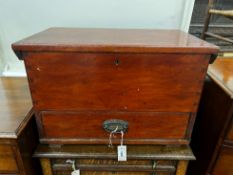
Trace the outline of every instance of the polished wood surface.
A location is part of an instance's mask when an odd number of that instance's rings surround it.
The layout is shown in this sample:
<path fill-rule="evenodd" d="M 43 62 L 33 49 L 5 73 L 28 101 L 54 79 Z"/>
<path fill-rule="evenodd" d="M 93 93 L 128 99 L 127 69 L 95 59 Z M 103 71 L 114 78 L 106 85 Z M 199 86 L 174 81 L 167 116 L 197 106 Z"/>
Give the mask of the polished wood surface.
<path fill-rule="evenodd" d="M 102 130 L 101 123 L 105 120 L 115 118 L 129 121 L 131 128 L 126 136 L 126 144 L 189 144 L 192 130 L 205 76 L 209 62 L 218 51 L 218 47 L 214 46 L 181 31 L 172 30 L 94 29 L 51 28 L 12 45 L 13 49 L 19 58 L 24 60 L 37 121 L 41 142 L 49 144 L 81 144 L 93 143 L 104 144 L 108 138 L 109 133 Z M 141 130 L 141 135 L 133 132 L 137 129 Z M 85 127 L 90 132 L 83 132 Z M 111 115 L 103 115 L 102 113 L 111 113 Z M 151 112 L 158 113 L 152 116 Z"/>
<path fill-rule="evenodd" d="M 154 169 L 152 168 L 153 164 L 151 163 L 154 161 L 150 161 L 150 165 L 140 165 L 136 164 L 132 165 L 128 164 L 127 165 L 123 164 L 112 164 L 112 161 L 107 160 L 104 160 L 104 164 L 92 164 L 93 161 L 91 160 L 87 160 L 85 164 L 80 164 L 79 161 L 75 161 L 77 162 L 76 168 L 81 170 L 82 175 L 83 173 L 86 174 L 87 172 L 95 174 L 95 172 L 105 172 L 104 174 L 108 171 L 110 175 L 113 172 L 118 172 L 116 173 L 123 172 L 134 172 L 138 173 L 139 172 L 143 173 L 147 172 L 147 174 L 155 172 L 156 174 L 162 172 L 167 175 L 174 174 L 176 170 L 176 168 L 173 164 L 173 166 L 165 165 L 157 165 Z M 63 164 L 58 163 L 53 165 L 53 170 L 55 173 L 53 174 L 58 174 L 62 172 L 70 173 L 72 170 L 71 166 L 68 164 L 67 166 L 67 163 Z M 136 162 L 138 161 L 133 161 Z"/>
<path fill-rule="evenodd" d="M 209 56 L 200 55 L 156 54 L 126 54 L 80 53 L 34 52 L 26 54 L 25 61 L 34 107 L 37 113 L 37 120 L 39 127 L 40 135 L 42 143 L 54 143 L 54 139 L 60 139 L 61 143 L 70 143 L 70 139 L 75 143 L 85 143 L 89 142 L 104 143 L 98 142 L 94 135 L 99 136 L 95 133 L 103 130 L 100 126 L 101 121 L 116 117 L 123 120 L 129 120 L 133 124 L 134 117 L 121 116 L 116 114 L 123 111 L 128 112 L 135 112 L 134 116 L 141 116 L 140 123 L 151 128 L 156 128 L 148 134 L 143 133 L 139 138 L 150 139 L 147 143 L 161 144 L 168 143 L 184 144 L 183 138 L 188 144 L 192 127 L 195 118 L 190 119 L 188 116 L 194 116 L 199 100 L 202 86 L 209 60 Z M 97 130 L 92 130 L 83 134 L 82 130 L 76 131 L 77 123 L 85 123 L 79 127 L 90 128 L 95 127 Z M 143 140 L 136 140 L 135 136 L 130 133 L 128 139 L 134 139 L 134 142 L 126 142 L 130 144 L 142 144 Z M 161 116 L 157 115 L 152 122 L 148 119 L 152 111 L 157 112 L 161 112 Z M 101 112 L 110 112 L 113 114 L 106 117 L 101 116 Z M 50 111 L 54 117 L 44 116 L 46 111 Z M 178 113 L 183 113 L 187 117 L 176 117 Z M 67 112 L 75 112 L 77 117 L 69 115 Z M 90 111 L 94 112 L 88 117 L 83 117 Z M 100 137 L 108 139 L 103 131 Z M 63 132 L 62 128 L 69 128 L 69 132 Z M 95 116 L 95 120 L 88 122 L 86 121 Z M 143 116 L 139 112 L 149 112 Z M 169 111 L 169 116 L 174 115 L 168 119 L 166 116 Z M 58 128 L 54 130 L 55 122 Z M 165 120 L 170 122 L 166 125 Z M 87 135 L 93 133 L 92 137 Z M 64 125 L 64 120 L 68 121 Z M 73 58 L 68 61 L 67 58 Z M 62 115 L 58 112 L 64 112 Z M 80 112 L 84 112 L 80 116 Z M 184 130 L 188 127 L 188 131 Z"/>
<path fill-rule="evenodd" d="M 43 139 L 50 138 L 54 143 L 63 142 L 63 139 L 66 144 L 70 138 L 70 143 L 74 142 L 74 138 L 78 138 L 79 143 L 94 143 L 108 144 L 109 140 L 109 133 L 103 129 L 103 123 L 104 121 L 112 118 L 127 121 L 129 126 L 128 131 L 124 135 L 124 143 L 126 144 L 139 143 L 143 144 L 148 143 L 160 143 L 165 138 L 164 143 L 170 143 L 177 143 L 173 141 L 177 139 L 184 141 L 186 139 L 187 127 L 190 117 L 189 114 L 181 113 L 166 113 L 144 112 L 139 113 L 137 112 L 84 112 L 66 113 L 62 112 L 58 113 L 52 112 L 43 112 L 41 118 L 43 122 L 44 134 Z M 120 134 L 112 141 L 116 140 L 119 144 Z"/>
<path fill-rule="evenodd" d="M 202 55 L 158 54 L 111 54 L 95 53 L 91 54 L 46 52 L 37 52 L 35 53 L 28 53 L 24 61 L 26 66 L 35 109 L 38 111 L 55 110 L 83 111 L 98 110 L 127 111 L 156 111 L 161 112 L 165 111 L 174 112 L 195 112 L 198 104 L 204 79 L 208 64 L 209 57 Z"/>
<path fill-rule="evenodd" d="M 160 160 L 129 160 L 125 162 L 120 162 L 116 160 L 108 159 L 71 159 L 76 161 L 75 162 L 76 169 L 81 169 L 81 174 L 89 174 L 92 172 L 94 175 L 95 173 L 102 174 L 115 174 L 130 173 L 134 172 L 135 173 L 147 174 L 151 173 L 156 172 L 156 174 L 166 175 L 168 174 L 170 175 L 175 173 L 176 169 L 176 161 Z M 52 159 L 53 165 L 53 171 L 55 175 L 64 173 L 67 174 L 72 171 L 72 168 L 70 164 L 66 163 L 66 159 Z"/>
<path fill-rule="evenodd" d="M 29 111 L 31 110 L 32 106 L 28 85 L 26 78 L 2 78 L 4 77 L 0 78 L 0 138 L 16 138 L 22 128 L 24 127 L 23 122 Z"/>
<path fill-rule="evenodd" d="M 220 58 L 215 61 L 215 64 L 210 65 L 208 69 L 208 76 L 222 88 L 232 99 L 233 97 L 233 62 L 232 60 L 233 58 Z"/>
<path fill-rule="evenodd" d="M 41 158 L 40 160 L 43 172 L 44 175 L 52 175 L 53 173 L 52 174 L 52 169 L 50 160 L 45 158 Z"/>
<path fill-rule="evenodd" d="M 214 167 L 213 171 L 211 175 L 232 175 L 233 173 L 233 147 L 229 148 L 230 147 L 223 147 L 220 152 L 219 155 L 219 157 Z"/>
<path fill-rule="evenodd" d="M 182 161 L 184 160 L 178 162 L 176 175 L 185 175 L 186 173 L 187 168 L 188 164 L 188 161 Z"/>
<path fill-rule="evenodd" d="M 218 52 L 218 47 L 208 43 L 195 37 L 183 32 L 176 30 L 162 30 L 122 29 L 86 29 L 64 28 L 51 28 L 46 30 L 16 43 L 15 42 L 12 46 L 15 52 L 28 51 L 55 51 L 88 52 L 133 52 L 147 52 L 166 53 L 170 52 L 177 53 L 208 53 L 210 54 Z"/>
<path fill-rule="evenodd" d="M 38 137 L 38 133 L 34 116 L 30 95 L 26 78 L 14 78 L 2 77 L 0 80 L 0 174 L 34 175 L 41 174 L 39 163 L 36 159 L 32 159 L 32 155 L 36 148 L 39 140 Z"/>
<path fill-rule="evenodd" d="M 117 150 L 116 152 L 117 147 L 109 148 L 108 145 L 54 145 L 47 146 L 49 145 L 39 145 L 35 153 L 34 152 L 34 157 L 45 158 L 74 158 L 89 159 L 93 158 L 98 159 L 112 159 L 117 160 Z M 139 160 L 149 160 L 153 159 L 164 160 L 196 160 L 189 146 L 185 145 L 177 146 L 166 146 L 162 145 L 158 146 L 148 145 L 127 145 L 127 156 L 128 160 L 134 159 Z"/>
<path fill-rule="evenodd" d="M 45 171 L 53 172 L 54 175 L 69 174 L 72 170 L 71 165 L 65 161 L 70 160 L 75 160 L 75 165 L 78 170 L 79 168 L 82 174 L 91 174 L 89 173 L 106 175 L 109 174 L 148 174 L 155 173 L 161 175 L 185 175 L 185 171 L 187 166 L 188 160 L 193 160 L 194 157 L 189 147 L 184 145 L 182 146 L 138 146 L 132 145 L 128 146 L 128 160 L 125 162 L 121 162 L 117 161 L 116 147 L 109 148 L 105 145 L 67 145 L 57 146 L 40 145 L 34 155 L 42 160 Z"/>
<path fill-rule="evenodd" d="M 233 146 L 232 134 L 233 111 L 233 103 L 232 92 L 233 86 L 232 82 L 233 74 L 233 58 L 218 58 L 213 65 L 210 65 L 208 71 L 208 77 L 206 80 L 202 96 L 192 137 L 191 146 L 198 160 L 190 163 L 188 171 L 188 174 L 193 175 L 221 174 L 228 175 L 227 173 L 232 174 L 233 170 L 233 166 L 228 162 L 232 160 Z"/>
<path fill-rule="evenodd" d="M 107 159 L 109 160 L 103 159 L 74 159 L 77 167 L 87 164 L 98 165 L 104 165 L 108 166 L 115 165 L 122 166 L 122 168 L 132 165 L 146 167 L 150 166 L 151 169 L 151 165 L 152 167 L 153 163 L 156 163 L 157 168 L 164 168 L 166 167 L 175 170 L 174 166 L 176 163 L 176 161 L 174 160 L 158 160 L 155 162 L 154 162 L 150 160 L 142 160 L 138 159 L 138 160 L 131 159 L 127 161 L 124 162 L 112 159 Z M 68 167 L 69 165 L 69 169 L 71 168 L 70 164 L 69 164 L 65 161 L 68 159 L 62 159 L 58 158 L 58 159 L 53 160 L 54 163 L 58 165 L 58 164 L 62 165 L 63 164 L 67 164 Z"/>
<path fill-rule="evenodd" d="M 14 156 L 14 153 L 11 147 L 7 145 L 0 144 L 0 173 L 16 173 L 18 172 L 18 168 L 16 160 Z"/>

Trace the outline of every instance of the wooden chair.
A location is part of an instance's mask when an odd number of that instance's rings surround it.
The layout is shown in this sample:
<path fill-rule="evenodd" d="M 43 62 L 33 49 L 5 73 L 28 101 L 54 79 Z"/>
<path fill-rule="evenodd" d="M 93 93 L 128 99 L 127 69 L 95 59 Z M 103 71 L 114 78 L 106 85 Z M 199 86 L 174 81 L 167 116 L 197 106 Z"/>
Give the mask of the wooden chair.
<path fill-rule="evenodd" d="M 203 31 L 201 37 L 201 38 L 205 40 L 207 36 L 208 37 L 213 37 L 220 40 L 227 42 L 231 44 L 233 44 L 233 40 L 229 38 L 225 37 L 222 36 L 208 31 L 209 26 L 211 17 L 213 15 L 220 15 L 226 17 L 230 19 L 233 19 L 233 10 L 219 10 L 214 8 L 214 1 L 216 0 L 209 0 L 207 9 L 206 14 L 206 15 Z"/>

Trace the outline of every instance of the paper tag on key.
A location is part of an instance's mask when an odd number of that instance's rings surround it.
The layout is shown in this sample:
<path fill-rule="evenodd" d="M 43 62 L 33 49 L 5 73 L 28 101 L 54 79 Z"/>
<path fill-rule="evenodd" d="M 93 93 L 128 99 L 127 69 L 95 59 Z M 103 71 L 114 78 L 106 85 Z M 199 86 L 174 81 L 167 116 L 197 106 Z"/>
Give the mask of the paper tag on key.
<path fill-rule="evenodd" d="M 123 145 L 119 145 L 118 148 L 118 161 L 127 161 L 127 146 Z"/>
<path fill-rule="evenodd" d="M 80 170 L 75 170 L 71 172 L 71 175 L 80 175 Z"/>

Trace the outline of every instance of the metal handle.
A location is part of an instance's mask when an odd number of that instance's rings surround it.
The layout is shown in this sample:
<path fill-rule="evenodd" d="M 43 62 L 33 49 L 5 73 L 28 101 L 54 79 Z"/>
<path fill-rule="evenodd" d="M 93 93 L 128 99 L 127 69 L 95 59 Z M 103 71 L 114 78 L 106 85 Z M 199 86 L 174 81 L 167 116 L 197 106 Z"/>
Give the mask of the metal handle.
<path fill-rule="evenodd" d="M 125 133 L 127 131 L 128 127 L 128 122 L 123 120 L 115 119 L 109 119 L 111 120 L 107 120 L 103 122 L 103 129 L 104 127 L 105 131 L 110 132 L 119 133 L 123 132 Z"/>

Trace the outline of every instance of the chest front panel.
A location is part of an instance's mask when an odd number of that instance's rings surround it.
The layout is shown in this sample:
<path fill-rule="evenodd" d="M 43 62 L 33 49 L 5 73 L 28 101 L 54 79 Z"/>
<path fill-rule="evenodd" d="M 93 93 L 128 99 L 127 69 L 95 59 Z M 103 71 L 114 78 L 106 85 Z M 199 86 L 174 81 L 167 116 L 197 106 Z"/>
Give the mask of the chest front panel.
<path fill-rule="evenodd" d="M 192 122 L 191 114 L 196 112 L 197 107 L 202 88 L 202 84 L 208 63 L 208 58 L 206 55 L 194 54 L 164 54 L 120 53 L 81 53 L 43 52 L 29 52 L 26 56 L 25 61 L 34 107 L 38 114 L 38 118 L 41 138 L 41 142 L 84 143 L 108 143 L 108 132 L 104 131 L 102 124 L 105 120 L 116 119 L 123 120 L 129 123 L 129 128 L 126 137 L 126 143 L 188 143 L 188 138 L 187 134 Z"/>
<path fill-rule="evenodd" d="M 75 111 L 92 110 L 137 111 L 182 112 L 195 112 L 201 91 L 202 82 L 204 78 L 206 69 L 208 63 L 208 59 L 204 59 L 205 56 L 201 55 L 167 54 L 122 54 L 86 53 L 29 53 L 25 60 L 34 104 L 36 111 L 55 110 L 71 110 Z"/>

